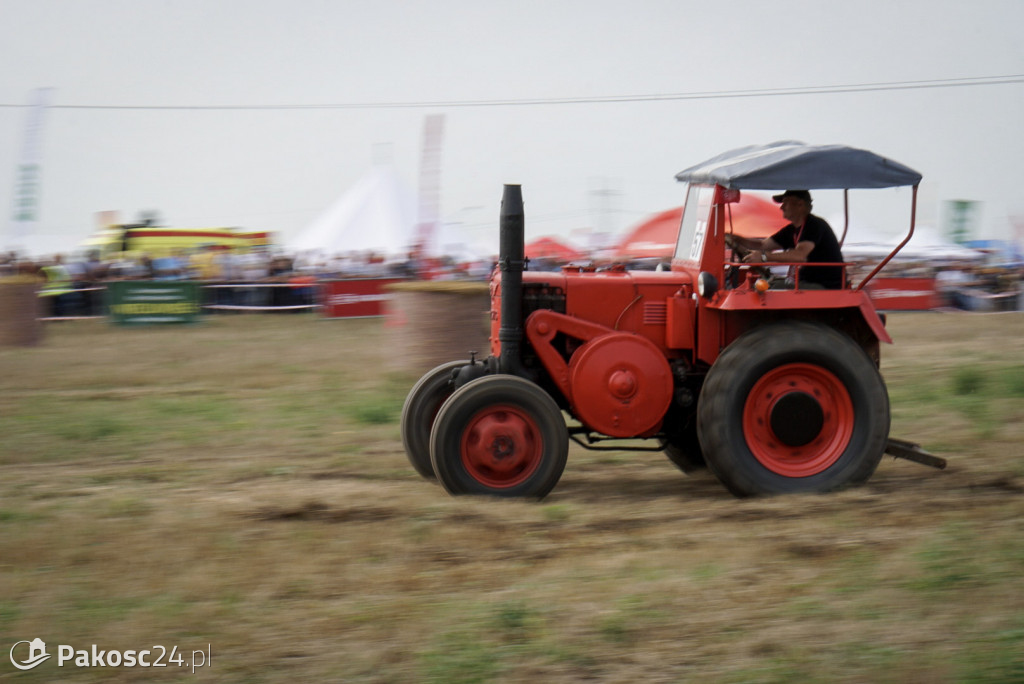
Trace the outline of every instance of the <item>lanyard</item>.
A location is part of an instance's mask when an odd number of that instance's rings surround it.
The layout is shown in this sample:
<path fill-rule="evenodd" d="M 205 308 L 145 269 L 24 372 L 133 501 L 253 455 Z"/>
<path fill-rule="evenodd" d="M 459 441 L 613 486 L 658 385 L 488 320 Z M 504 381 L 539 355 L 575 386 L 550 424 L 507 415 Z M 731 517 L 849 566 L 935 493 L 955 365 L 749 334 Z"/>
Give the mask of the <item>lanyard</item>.
<path fill-rule="evenodd" d="M 798 227 L 793 223 L 795 230 L 793 248 L 794 250 L 799 243 L 807 221 L 807 217 L 805 217 L 802 224 Z M 793 280 L 796 276 L 797 266 L 791 263 L 787 272 L 787 278 Z"/>
<path fill-rule="evenodd" d="M 794 243 L 793 248 L 795 248 L 799 243 L 807 221 L 807 217 L 805 217 L 802 223 L 796 231 L 794 238 Z"/>

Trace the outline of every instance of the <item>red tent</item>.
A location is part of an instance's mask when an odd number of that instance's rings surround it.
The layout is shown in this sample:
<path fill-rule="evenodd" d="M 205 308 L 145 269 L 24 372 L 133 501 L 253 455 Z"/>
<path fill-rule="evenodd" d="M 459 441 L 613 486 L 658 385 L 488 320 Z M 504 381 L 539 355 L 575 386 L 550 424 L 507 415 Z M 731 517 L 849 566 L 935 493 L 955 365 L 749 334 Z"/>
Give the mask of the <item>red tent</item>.
<path fill-rule="evenodd" d="M 683 208 L 677 207 L 652 216 L 632 229 L 619 244 L 616 249 L 616 258 L 671 257 L 674 250 Z M 726 206 L 731 214 L 731 226 L 734 233 L 747 237 L 767 237 L 783 227 L 786 223 L 782 216 L 780 208 L 773 200 L 742 192 L 740 202 Z M 728 227 L 730 214 L 726 213 L 726 221 Z"/>
<path fill-rule="evenodd" d="M 525 255 L 533 259 L 546 258 L 554 260 L 567 262 L 585 257 L 583 253 L 568 245 L 551 237 L 541 237 L 530 242 L 525 245 Z"/>

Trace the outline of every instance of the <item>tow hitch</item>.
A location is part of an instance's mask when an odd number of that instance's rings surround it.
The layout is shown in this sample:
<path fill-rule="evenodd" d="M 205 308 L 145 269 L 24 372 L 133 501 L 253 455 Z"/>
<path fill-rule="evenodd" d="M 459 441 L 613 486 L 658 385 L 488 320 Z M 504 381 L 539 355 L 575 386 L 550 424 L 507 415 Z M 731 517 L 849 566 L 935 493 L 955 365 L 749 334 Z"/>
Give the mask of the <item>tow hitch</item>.
<path fill-rule="evenodd" d="M 900 458 L 912 461 L 941 470 L 945 468 L 947 464 L 946 460 L 924 451 L 919 444 L 903 440 L 893 438 L 889 438 L 884 452 L 896 458 Z"/>

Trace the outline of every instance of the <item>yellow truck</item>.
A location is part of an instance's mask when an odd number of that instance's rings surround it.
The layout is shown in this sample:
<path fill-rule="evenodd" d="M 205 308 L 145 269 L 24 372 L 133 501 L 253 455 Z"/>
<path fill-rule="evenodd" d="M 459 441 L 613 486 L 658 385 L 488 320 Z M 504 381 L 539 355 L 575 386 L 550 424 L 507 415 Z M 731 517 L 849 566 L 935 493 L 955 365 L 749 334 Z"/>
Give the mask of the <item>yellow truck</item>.
<path fill-rule="evenodd" d="M 86 250 L 98 250 L 100 260 L 110 260 L 123 253 L 133 253 L 155 258 L 185 254 L 209 247 L 220 249 L 247 249 L 257 247 L 268 247 L 271 243 L 271 234 L 267 232 L 251 232 L 233 228 L 177 228 L 153 225 L 149 222 L 111 225 L 94 234 L 81 245 Z"/>

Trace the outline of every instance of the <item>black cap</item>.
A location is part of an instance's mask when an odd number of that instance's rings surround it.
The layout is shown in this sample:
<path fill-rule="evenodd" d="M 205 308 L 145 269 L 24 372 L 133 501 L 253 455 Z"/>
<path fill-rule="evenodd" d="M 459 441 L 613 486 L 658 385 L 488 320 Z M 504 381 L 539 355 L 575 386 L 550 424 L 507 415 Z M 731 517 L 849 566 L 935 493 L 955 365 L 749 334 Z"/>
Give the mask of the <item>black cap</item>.
<path fill-rule="evenodd" d="M 786 197 L 792 197 L 803 200 L 809 204 L 812 202 L 810 193 L 806 190 L 786 190 L 783 194 L 775 195 L 771 198 L 777 203 L 781 203 Z"/>

